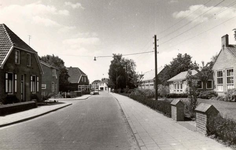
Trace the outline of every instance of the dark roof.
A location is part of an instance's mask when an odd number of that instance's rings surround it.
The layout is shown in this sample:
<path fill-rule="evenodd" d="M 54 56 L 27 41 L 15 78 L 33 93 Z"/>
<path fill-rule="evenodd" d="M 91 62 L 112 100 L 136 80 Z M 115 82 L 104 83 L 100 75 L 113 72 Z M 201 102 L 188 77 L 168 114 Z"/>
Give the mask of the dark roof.
<path fill-rule="evenodd" d="M 41 60 L 40 62 L 42 66 L 43 65 L 49 68 L 53 68 L 59 70 L 58 68 L 51 65 Z"/>
<path fill-rule="evenodd" d="M 100 83 L 102 81 L 100 80 L 95 80 L 91 83 L 93 84 Z"/>
<path fill-rule="evenodd" d="M 230 46 L 226 47 L 236 58 L 236 45 L 228 45 Z"/>
<path fill-rule="evenodd" d="M 4 24 L 0 24 L 0 64 L 2 64 L 5 58 L 10 51 L 12 46 L 26 50 L 30 52 L 37 53 L 33 49 L 22 40 L 12 31 Z"/>
<path fill-rule="evenodd" d="M 69 76 L 68 81 L 71 83 L 79 83 L 79 81 L 82 75 L 83 76 L 87 76 L 84 72 L 77 67 L 69 67 L 67 68 Z"/>

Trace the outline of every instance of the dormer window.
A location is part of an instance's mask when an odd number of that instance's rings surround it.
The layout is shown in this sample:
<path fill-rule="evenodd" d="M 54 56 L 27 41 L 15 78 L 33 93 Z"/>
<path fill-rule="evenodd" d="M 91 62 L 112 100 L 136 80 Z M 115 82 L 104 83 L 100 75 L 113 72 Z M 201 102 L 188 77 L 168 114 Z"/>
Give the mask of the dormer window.
<path fill-rule="evenodd" d="M 15 64 L 20 64 L 20 52 L 21 51 L 17 50 L 15 52 Z"/>
<path fill-rule="evenodd" d="M 31 66 L 31 54 L 28 53 L 27 56 L 27 66 Z"/>

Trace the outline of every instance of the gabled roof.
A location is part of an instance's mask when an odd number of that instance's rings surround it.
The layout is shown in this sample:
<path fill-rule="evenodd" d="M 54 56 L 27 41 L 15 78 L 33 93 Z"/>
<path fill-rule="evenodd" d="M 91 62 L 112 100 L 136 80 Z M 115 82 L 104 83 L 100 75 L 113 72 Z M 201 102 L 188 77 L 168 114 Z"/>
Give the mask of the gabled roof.
<path fill-rule="evenodd" d="M 144 72 L 143 79 L 141 80 L 145 81 L 149 80 L 153 80 L 155 77 L 155 70 L 150 70 L 152 71 L 149 71 L 145 73 Z M 158 74 L 162 71 L 164 67 L 159 67 L 158 70 Z"/>
<path fill-rule="evenodd" d="M 4 24 L 0 24 L 0 64 L 1 68 L 2 68 L 4 64 L 7 59 L 13 48 L 15 48 L 26 51 L 30 53 L 33 53 L 37 55 L 37 52 L 34 50 L 27 44 L 22 40 L 12 31 Z M 38 55 L 37 58 L 38 63 L 41 63 L 39 61 Z M 42 72 L 42 70 L 40 64 L 39 65 L 39 67 Z"/>
<path fill-rule="evenodd" d="M 71 83 L 79 83 L 80 80 L 82 76 L 87 76 L 84 72 L 77 67 L 69 67 L 67 68 L 69 76 L 68 81 Z"/>
<path fill-rule="evenodd" d="M 40 63 L 45 66 L 49 68 L 54 68 L 52 69 L 60 70 L 58 68 L 51 65 L 41 60 Z"/>
<path fill-rule="evenodd" d="M 182 81 L 186 79 L 188 71 L 183 71 L 185 72 L 182 72 L 173 77 L 166 82 L 178 81 Z M 197 71 L 196 70 L 192 70 L 192 75 L 198 74 L 197 73 Z"/>

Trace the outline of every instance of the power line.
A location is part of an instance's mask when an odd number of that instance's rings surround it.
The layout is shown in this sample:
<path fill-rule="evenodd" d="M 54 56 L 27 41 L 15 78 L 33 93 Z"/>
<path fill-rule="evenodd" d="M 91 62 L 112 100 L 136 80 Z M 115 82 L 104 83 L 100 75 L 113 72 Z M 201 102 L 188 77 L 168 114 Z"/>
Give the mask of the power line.
<path fill-rule="evenodd" d="M 191 30 L 194 28 L 195 28 L 203 23 L 198 23 L 200 24 L 197 24 L 191 28 L 187 30 L 186 30 L 183 32 L 175 36 L 168 40 L 163 42 L 162 44 L 161 42 L 162 45 L 169 42 L 170 41 L 178 37 Z M 234 2 L 230 4 L 227 6 L 231 5 L 234 6 L 232 4 L 235 3 L 236 3 L 236 2 Z M 223 11 L 222 11 L 219 13 L 217 14 L 219 14 L 225 11 L 224 9 Z M 212 19 L 214 17 L 213 15 Z M 234 4 L 234 5 L 235 5 L 236 4 Z M 234 17 L 233 16 L 233 18 L 234 18 Z"/>
<path fill-rule="evenodd" d="M 162 35 L 160 34 L 170 29 L 175 26 L 181 22 L 189 16 L 191 15 L 189 14 L 192 14 L 197 11 L 201 8 L 204 6 L 202 6 L 200 7 L 194 11 L 190 13 L 188 13 L 188 15 L 180 20 L 174 24 L 166 28 L 162 31 L 158 33 L 158 35 Z M 211 1 L 213 0 L 210 0 L 208 1 L 202 5 L 205 5 Z"/>
<path fill-rule="evenodd" d="M 144 52 L 135 53 L 123 54 L 120 55 L 124 56 L 137 55 L 149 53 L 153 52 L 155 51 L 146 51 Z M 107 57 L 114 57 L 110 55 L 108 56 L 96 56 L 96 58 Z"/>
<path fill-rule="evenodd" d="M 183 43 L 196 37 L 202 34 L 204 34 L 204 33 L 209 31 L 215 28 L 220 26 L 226 22 L 227 22 L 235 18 L 236 18 L 236 16 L 232 17 L 221 23 L 209 29 L 198 34 L 197 35 L 190 38 L 179 43 L 174 46 L 171 47 L 175 47 L 175 46 Z M 169 48 L 171 48 L 170 46 Z"/>
<path fill-rule="evenodd" d="M 182 26 L 178 28 L 174 31 L 168 34 L 161 37 L 160 38 L 162 39 L 176 32 L 184 27 L 188 25 L 201 16 L 205 14 L 211 10 L 215 7 L 219 5 L 225 1 L 226 0 L 223 0 L 221 1 L 206 11 L 200 15 L 199 15 L 192 20 L 188 22 Z"/>

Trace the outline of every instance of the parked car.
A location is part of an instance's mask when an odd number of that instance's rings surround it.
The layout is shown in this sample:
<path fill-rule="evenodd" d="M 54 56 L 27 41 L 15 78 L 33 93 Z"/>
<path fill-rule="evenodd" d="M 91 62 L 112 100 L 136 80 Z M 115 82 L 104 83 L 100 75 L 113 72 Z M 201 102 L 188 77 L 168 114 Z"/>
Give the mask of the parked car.
<path fill-rule="evenodd" d="M 99 91 L 97 90 L 93 90 L 93 92 L 92 90 L 90 94 L 93 95 L 99 95 Z"/>

